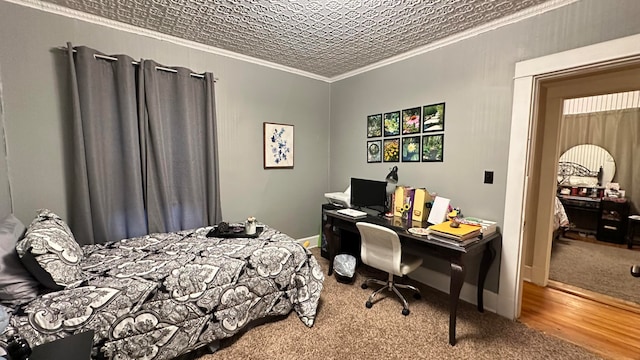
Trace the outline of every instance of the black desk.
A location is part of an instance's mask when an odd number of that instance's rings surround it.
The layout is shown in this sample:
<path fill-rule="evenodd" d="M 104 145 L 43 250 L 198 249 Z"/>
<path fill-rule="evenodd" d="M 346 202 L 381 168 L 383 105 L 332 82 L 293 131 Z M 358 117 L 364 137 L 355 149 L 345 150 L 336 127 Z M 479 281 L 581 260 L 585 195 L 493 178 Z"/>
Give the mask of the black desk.
<path fill-rule="evenodd" d="M 574 225 L 570 230 L 596 235 L 597 231 L 601 210 L 601 199 L 582 196 L 558 195 L 558 198 L 562 204 L 569 220 Z"/>
<path fill-rule="evenodd" d="M 409 233 L 407 229 L 413 227 L 427 227 L 427 223 L 417 223 L 410 220 L 403 220 L 396 218 L 389 219 L 372 216 L 360 219 L 356 219 L 342 215 L 333 210 L 326 211 L 327 221 L 323 229 L 328 245 L 330 265 L 328 275 L 333 275 L 333 260 L 340 250 L 341 246 L 340 232 L 344 231 L 359 234 L 355 223 L 361 221 L 372 223 L 384 226 L 394 230 L 399 234 L 402 244 L 408 244 L 426 254 L 447 260 L 451 264 L 450 295 L 450 306 L 449 343 L 455 346 L 455 336 L 457 309 L 460 293 L 467 270 L 464 263 L 470 258 L 482 256 L 478 273 L 477 296 L 477 307 L 480 312 L 484 312 L 483 303 L 483 295 L 484 285 L 488 271 L 495 257 L 496 253 L 492 245 L 494 240 L 501 241 L 501 235 L 497 232 L 465 247 L 450 244 Z M 340 231 L 334 233 L 334 228 Z"/>

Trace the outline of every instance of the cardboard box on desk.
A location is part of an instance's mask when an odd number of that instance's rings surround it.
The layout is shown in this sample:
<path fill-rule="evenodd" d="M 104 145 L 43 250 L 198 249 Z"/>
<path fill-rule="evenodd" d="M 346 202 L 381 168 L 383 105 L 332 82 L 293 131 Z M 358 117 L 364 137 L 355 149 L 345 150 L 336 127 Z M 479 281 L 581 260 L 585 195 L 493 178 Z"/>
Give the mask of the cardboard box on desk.
<path fill-rule="evenodd" d="M 430 194 L 427 190 L 423 188 L 418 188 L 420 189 L 415 189 L 414 196 L 412 218 L 412 220 L 421 222 L 427 220 L 433 199 Z"/>

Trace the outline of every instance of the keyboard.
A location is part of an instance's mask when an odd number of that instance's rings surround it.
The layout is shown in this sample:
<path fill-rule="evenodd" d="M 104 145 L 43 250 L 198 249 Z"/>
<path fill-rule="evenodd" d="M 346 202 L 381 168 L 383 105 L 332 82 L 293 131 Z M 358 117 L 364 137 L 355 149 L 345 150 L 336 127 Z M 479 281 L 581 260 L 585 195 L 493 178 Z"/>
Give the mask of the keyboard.
<path fill-rule="evenodd" d="M 352 209 L 348 208 L 350 209 L 345 209 L 337 210 L 337 213 L 351 217 L 355 218 L 362 217 L 366 217 L 368 214 L 366 212 L 353 209 Z"/>

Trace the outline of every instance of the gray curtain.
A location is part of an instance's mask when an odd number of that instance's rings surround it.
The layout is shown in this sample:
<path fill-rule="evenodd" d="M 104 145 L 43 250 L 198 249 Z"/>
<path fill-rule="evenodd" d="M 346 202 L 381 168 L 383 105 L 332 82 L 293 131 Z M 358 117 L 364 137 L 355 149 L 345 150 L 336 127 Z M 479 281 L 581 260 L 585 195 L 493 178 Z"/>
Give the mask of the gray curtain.
<path fill-rule="evenodd" d="M 221 218 L 219 195 L 216 135 L 215 127 L 214 82 L 212 73 L 206 73 L 203 78 L 191 76 L 191 71 L 184 68 L 175 68 L 176 73 L 156 69 L 159 65 L 152 61 L 144 60 L 142 66 L 144 73 L 144 99 L 146 139 L 145 154 L 146 163 L 145 172 L 145 190 L 150 232 L 170 232 L 219 222 Z"/>
<path fill-rule="evenodd" d="M 592 144 L 600 146 L 607 150 L 614 159 L 617 170 L 612 181 L 619 183 L 621 188 L 625 190 L 626 196 L 631 203 L 632 211 L 637 213 L 640 207 L 640 109 L 632 109 L 616 110 L 563 116 L 559 145 L 560 155 L 573 146 L 583 144 Z"/>
<path fill-rule="evenodd" d="M 179 69 L 178 74 L 156 70 L 154 62 L 143 61 L 140 67 L 132 66 L 133 58 L 121 55 L 112 55 L 117 61 L 95 58 L 96 50 L 77 46 L 75 55 L 72 46 L 68 44 L 74 114 L 73 139 L 74 172 L 71 177 L 72 187 L 69 224 L 79 244 L 101 243 L 156 232 L 172 231 L 217 223 L 221 218 L 215 138 L 215 115 L 212 74 L 207 74 L 204 80 L 191 77 L 188 69 Z"/>

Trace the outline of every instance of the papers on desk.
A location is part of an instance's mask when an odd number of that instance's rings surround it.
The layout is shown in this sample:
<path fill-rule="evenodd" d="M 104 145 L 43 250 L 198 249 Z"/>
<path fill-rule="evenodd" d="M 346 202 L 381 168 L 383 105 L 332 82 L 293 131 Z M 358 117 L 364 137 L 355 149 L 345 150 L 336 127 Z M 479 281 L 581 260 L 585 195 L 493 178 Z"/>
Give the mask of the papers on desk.
<path fill-rule="evenodd" d="M 363 211 L 359 211 L 354 209 L 348 208 L 350 209 L 345 209 L 337 210 L 337 213 L 348 216 L 354 218 L 363 218 L 367 217 L 367 213 Z"/>
<path fill-rule="evenodd" d="M 445 198 L 436 196 L 429 214 L 427 222 L 433 224 L 438 224 L 444 221 L 449 210 L 450 199 Z"/>
<path fill-rule="evenodd" d="M 483 236 L 487 236 L 496 232 L 497 230 L 497 226 L 496 222 L 488 220 L 472 217 L 466 217 L 461 220 L 462 223 L 467 224 L 481 226 L 481 232 Z"/>
<path fill-rule="evenodd" d="M 429 239 L 457 246 L 464 247 L 468 245 L 472 244 L 480 240 L 480 237 L 478 236 L 462 240 L 453 239 L 441 236 L 440 234 L 430 233 L 428 236 Z"/>

